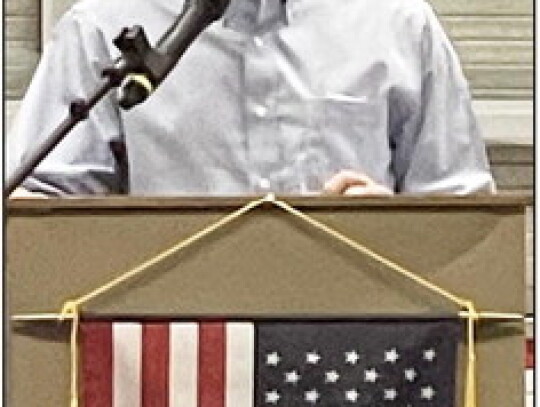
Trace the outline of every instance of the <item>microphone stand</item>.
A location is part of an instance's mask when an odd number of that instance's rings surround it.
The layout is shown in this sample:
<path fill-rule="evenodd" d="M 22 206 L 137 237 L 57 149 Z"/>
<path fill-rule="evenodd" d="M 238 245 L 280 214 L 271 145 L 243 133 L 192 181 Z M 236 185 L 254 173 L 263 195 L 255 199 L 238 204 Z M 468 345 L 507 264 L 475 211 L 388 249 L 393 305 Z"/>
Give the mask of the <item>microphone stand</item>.
<path fill-rule="evenodd" d="M 116 60 L 113 66 L 105 68 L 102 72 L 102 77 L 106 79 L 88 99 L 77 99 L 71 102 L 68 115 L 56 128 L 53 132 L 8 179 L 4 191 L 7 198 L 41 162 L 70 132 L 78 123 L 86 119 L 93 108 L 109 91 L 120 86 L 126 77 L 133 74 L 149 75 L 161 65 L 167 66 L 166 56 L 161 55 L 152 48 L 142 26 L 135 26 L 131 28 L 124 28 L 118 37 L 113 41 L 115 45 L 121 52 L 121 57 Z M 122 108 L 129 109 L 141 100 L 127 92 L 120 104 Z"/>

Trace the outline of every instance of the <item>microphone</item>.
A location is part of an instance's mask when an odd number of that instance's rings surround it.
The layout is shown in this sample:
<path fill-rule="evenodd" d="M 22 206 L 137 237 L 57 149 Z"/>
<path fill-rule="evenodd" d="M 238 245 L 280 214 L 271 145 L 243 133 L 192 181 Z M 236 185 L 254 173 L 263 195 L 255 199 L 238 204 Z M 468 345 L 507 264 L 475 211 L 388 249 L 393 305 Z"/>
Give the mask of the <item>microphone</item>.
<path fill-rule="evenodd" d="M 184 7 L 180 15 L 157 43 L 155 48 L 150 47 L 144 34 L 142 27 L 137 26 L 129 30 L 125 30 L 115 41 L 115 45 L 122 50 L 126 50 L 138 55 L 137 73 L 127 75 L 122 86 L 119 103 L 122 108 L 128 109 L 145 101 L 150 95 L 161 83 L 175 66 L 186 50 L 197 37 L 208 25 L 222 17 L 231 0 L 186 0 Z"/>

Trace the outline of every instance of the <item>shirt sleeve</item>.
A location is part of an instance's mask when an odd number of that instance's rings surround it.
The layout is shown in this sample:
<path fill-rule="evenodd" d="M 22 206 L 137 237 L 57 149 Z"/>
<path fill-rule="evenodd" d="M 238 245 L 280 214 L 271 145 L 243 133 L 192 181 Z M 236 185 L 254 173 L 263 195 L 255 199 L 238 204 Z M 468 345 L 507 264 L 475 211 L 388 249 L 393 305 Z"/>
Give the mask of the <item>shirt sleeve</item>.
<path fill-rule="evenodd" d="M 397 182 L 397 191 L 403 193 L 440 193 L 469 194 L 479 192 L 495 192 L 495 185 L 489 167 L 485 147 L 472 110 L 470 93 L 457 56 L 449 40 L 430 6 L 424 3 L 425 17 L 420 39 L 421 71 L 421 91 L 419 105 L 404 125 L 399 135 L 394 138 L 393 164 Z"/>
<path fill-rule="evenodd" d="M 49 137 L 60 122 L 68 116 L 70 102 L 79 98 L 87 99 L 98 87 L 101 81 L 101 70 L 112 63 L 112 58 L 102 33 L 84 14 L 72 8 L 61 20 L 55 29 L 51 42 L 46 46 L 39 65 L 20 108 L 7 144 L 7 164 L 9 174 Z M 94 107 L 87 120 L 80 122 L 22 184 L 26 189 L 54 195 L 119 193 L 125 191 L 127 164 L 118 110 L 112 92 Z"/>

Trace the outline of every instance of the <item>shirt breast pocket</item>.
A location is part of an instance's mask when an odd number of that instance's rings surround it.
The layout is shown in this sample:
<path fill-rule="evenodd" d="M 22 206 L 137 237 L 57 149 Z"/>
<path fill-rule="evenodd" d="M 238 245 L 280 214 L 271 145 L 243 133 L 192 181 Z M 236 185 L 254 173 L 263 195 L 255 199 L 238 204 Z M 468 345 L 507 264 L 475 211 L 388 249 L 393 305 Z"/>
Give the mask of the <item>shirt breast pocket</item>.
<path fill-rule="evenodd" d="M 365 97 L 354 97 L 343 95 L 328 95 L 319 100 L 319 127 L 322 137 L 334 146 L 340 154 L 356 154 L 361 156 L 372 153 L 377 150 L 376 144 L 381 143 L 381 131 L 384 127 L 383 118 L 385 113 L 377 104 Z"/>
<path fill-rule="evenodd" d="M 331 94 L 320 99 L 320 103 L 322 126 L 327 129 L 340 132 L 347 131 L 355 131 L 370 130 L 376 127 L 378 122 L 378 117 L 380 113 L 373 102 L 366 97 L 355 97 L 338 94 Z"/>

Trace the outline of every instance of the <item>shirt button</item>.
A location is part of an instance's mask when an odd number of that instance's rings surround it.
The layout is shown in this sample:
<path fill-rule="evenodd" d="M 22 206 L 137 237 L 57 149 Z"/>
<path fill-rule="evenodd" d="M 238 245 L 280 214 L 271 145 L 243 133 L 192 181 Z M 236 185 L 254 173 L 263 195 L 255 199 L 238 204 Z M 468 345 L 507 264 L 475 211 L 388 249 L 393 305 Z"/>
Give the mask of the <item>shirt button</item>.
<path fill-rule="evenodd" d="M 263 178 L 259 180 L 259 187 L 260 187 L 262 191 L 269 191 L 271 186 L 269 179 Z"/>
<path fill-rule="evenodd" d="M 257 36 L 254 37 L 254 42 L 257 47 L 262 47 L 264 46 L 264 42 L 261 37 Z"/>
<path fill-rule="evenodd" d="M 254 112 L 257 117 L 262 118 L 266 116 L 268 112 L 268 108 L 262 105 L 258 105 L 254 107 Z"/>

